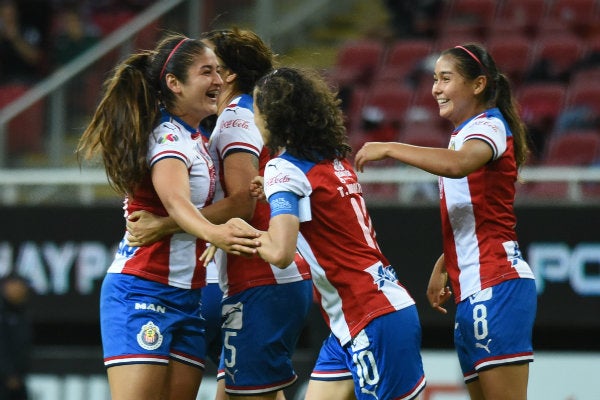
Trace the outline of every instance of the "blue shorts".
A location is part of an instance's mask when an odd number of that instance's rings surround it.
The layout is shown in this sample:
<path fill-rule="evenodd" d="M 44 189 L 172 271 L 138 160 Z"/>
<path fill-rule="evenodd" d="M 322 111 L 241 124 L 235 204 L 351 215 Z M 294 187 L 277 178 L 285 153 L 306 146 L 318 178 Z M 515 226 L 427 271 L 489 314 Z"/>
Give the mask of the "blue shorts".
<path fill-rule="evenodd" d="M 402 400 L 415 398 L 424 388 L 426 383 L 420 351 L 421 343 L 421 328 L 416 308 L 414 305 L 379 317 L 370 322 L 351 342 L 342 347 L 336 337 L 331 334 L 324 342 L 311 376 L 311 380 L 331 381 L 353 379 L 357 400 L 390 399 Z"/>
<path fill-rule="evenodd" d="M 168 365 L 170 358 L 204 370 L 205 345 L 204 336 L 204 321 L 200 313 L 200 305 L 201 289 L 182 289 L 139 278 L 133 275 L 108 273 L 103 280 L 100 298 L 100 312 L 101 332 L 105 367 L 128 364 L 151 364 Z"/>
<path fill-rule="evenodd" d="M 218 379 L 225 379 L 226 393 L 238 395 L 254 395 L 276 391 L 292 385 L 297 379 L 291 360 L 298 340 L 313 301 L 312 281 L 308 280 L 290 283 L 255 287 L 224 299 L 223 304 L 224 323 L 223 328 L 223 347 L 218 374 Z"/>
<path fill-rule="evenodd" d="M 460 302 L 457 306 L 455 322 L 454 340 L 465 383 L 478 379 L 478 371 L 504 365 L 529 362 L 533 361 L 532 333 L 537 307 L 537 294 L 534 279 L 513 279 L 483 290 Z"/>
<path fill-rule="evenodd" d="M 222 333 L 221 328 L 222 324 L 221 303 L 223 297 L 223 293 L 218 283 L 208 283 L 202 290 L 202 315 L 205 320 L 206 355 L 218 368 L 219 360 L 222 349 Z"/>

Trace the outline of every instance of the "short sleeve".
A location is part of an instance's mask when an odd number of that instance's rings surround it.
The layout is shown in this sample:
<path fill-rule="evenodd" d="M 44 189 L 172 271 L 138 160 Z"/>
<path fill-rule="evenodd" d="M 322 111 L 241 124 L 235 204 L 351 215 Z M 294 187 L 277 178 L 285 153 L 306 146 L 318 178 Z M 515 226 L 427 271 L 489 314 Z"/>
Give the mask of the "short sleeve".
<path fill-rule="evenodd" d="M 497 159 L 506 151 L 507 145 L 507 133 L 504 125 L 500 119 L 493 117 L 487 118 L 478 118 L 469 125 L 465 134 L 463 142 L 474 139 L 484 140 L 493 150 L 493 160 Z"/>
<path fill-rule="evenodd" d="M 312 192 L 312 188 L 305 174 L 296 166 L 287 160 L 280 158 L 274 158 L 267 163 L 264 175 L 264 189 L 266 197 L 270 200 L 271 196 L 276 193 L 283 192 L 288 192 L 294 195 L 298 198 L 298 215 L 301 222 L 311 220 L 310 201 L 310 195 Z"/>
<path fill-rule="evenodd" d="M 192 165 L 191 157 L 189 147 L 186 142 L 189 138 L 185 136 L 189 133 L 182 132 L 178 126 L 169 122 L 163 122 L 154 130 L 150 137 L 149 142 L 148 163 L 151 167 L 159 161 L 166 158 L 176 158 L 182 160 L 188 168 Z"/>

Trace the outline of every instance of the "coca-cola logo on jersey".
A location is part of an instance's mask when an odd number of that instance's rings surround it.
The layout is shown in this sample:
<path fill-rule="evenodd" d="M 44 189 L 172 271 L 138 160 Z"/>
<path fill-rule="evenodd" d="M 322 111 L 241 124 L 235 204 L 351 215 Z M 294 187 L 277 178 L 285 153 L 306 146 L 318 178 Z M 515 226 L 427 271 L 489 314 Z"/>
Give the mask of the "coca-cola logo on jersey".
<path fill-rule="evenodd" d="M 267 180 L 266 185 L 266 186 L 270 186 L 279 183 L 283 183 L 291 181 L 289 175 L 283 174 L 281 174 L 281 173 L 276 176 Z"/>
<path fill-rule="evenodd" d="M 230 128 L 237 128 L 248 129 L 249 127 L 249 123 L 247 120 L 241 119 L 236 119 L 232 120 L 224 121 L 221 125 L 221 129 Z"/>

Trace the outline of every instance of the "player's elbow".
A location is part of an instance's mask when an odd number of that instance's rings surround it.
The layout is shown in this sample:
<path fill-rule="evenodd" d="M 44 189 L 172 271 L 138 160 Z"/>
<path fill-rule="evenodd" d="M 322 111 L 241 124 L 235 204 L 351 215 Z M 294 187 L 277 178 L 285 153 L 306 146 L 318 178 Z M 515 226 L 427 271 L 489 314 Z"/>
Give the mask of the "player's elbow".
<path fill-rule="evenodd" d="M 272 258 L 270 261 L 271 264 L 281 269 L 287 268 L 294 260 L 295 252 L 291 252 L 280 249 L 274 253 Z"/>

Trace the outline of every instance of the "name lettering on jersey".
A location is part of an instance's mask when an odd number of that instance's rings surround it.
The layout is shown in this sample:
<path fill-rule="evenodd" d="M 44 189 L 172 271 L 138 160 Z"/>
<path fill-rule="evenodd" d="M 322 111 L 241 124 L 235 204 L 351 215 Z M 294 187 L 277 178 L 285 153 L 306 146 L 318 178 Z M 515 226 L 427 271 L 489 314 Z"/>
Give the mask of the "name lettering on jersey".
<path fill-rule="evenodd" d="M 235 119 L 231 120 L 223 121 L 220 126 L 220 129 L 234 128 L 249 129 L 249 123 L 247 120 L 241 119 Z"/>
<path fill-rule="evenodd" d="M 135 308 L 137 310 L 148 310 L 157 312 L 162 314 L 166 313 L 166 308 L 165 306 L 157 305 L 150 303 L 137 303 L 136 301 Z"/>
<path fill-rule="evenodd" d="M 362 194 L 362 186 L 358 183 L 351 183 L 349 184 L 345 184 L 347 185 L 337 187 L 337 189 L 341 197 L 343 197 L 354 194 Z"/>
<path fill-rule="evenodd" d="M 269 179 L 265 182 L 265 186 L 270 186 L 279 183 L 285 183 L 290 181 L 290 179 L 289 175 L 288 175 L 280 173 L 279 174 Z"/>

